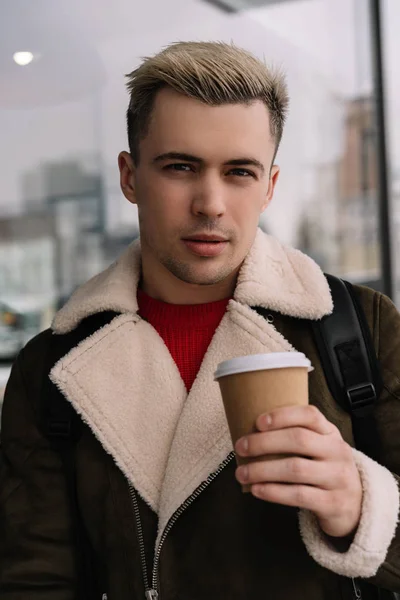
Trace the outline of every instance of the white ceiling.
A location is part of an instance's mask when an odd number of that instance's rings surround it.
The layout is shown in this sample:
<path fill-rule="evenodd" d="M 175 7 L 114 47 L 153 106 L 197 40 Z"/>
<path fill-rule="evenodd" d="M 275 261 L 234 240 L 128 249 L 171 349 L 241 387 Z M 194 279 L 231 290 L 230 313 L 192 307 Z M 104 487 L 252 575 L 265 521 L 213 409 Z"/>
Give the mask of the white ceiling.
<path fill-rule="evenodd" d="M 203 10 L 213 20 L 225 18 L 216 8 L 204 5 L 203 9 L 196 0 L 148 0 L 141 2 L 137 0 L 62 0 L 0 0 L 0 108 L 29 108 L 59 104 L 71 100 L 77 100 L 100 89 L 104 83 L 106 76 L 101 49 L 108 43 L 117 43 L 122 39 L 130 39 L 132 48 L 137 52 L 139 47 L 145 51 L 147 40 L 160 39 L 168 32 L 167 44 L 175 35 L 182 32 L 182 23 L 186 21 L 188 33 L 195 25 L 194 11 Z M 29 50 L 35 55 L 35 61 L 26 67 L 17 66 L 12 59 L 14 52 Z"/>
<path fill-rule="evenodd" d="M 104 69 L 95 47 L 88 38 L 80 33 L 73 20 L 58 13 L 54 8 L 63 3 L 38 1 L 28 3 L 20 0 L 5 0 L 0 5 L 0 107 L 5 108 L 26 108 L 47 105 L 53 105 L 70 100 L 80 98 L 100 87 L 105 77 Z M 12 57 L 16 51 L 31 51 L 35 57 L 34 61 L 26 67 L 16 65 Z"/>
<path fill-rule="evenodd" d="M 110 76 L 110 62 L 113 56 L 118 70 L 126 64 L 126 70 L 131 70 L 142 56 L 158 50 L 161 46 L 180 39 L 228 39 L 235 31 L 235 41 L 261 55 L 272 49 L 274 60 L 281 61 L 291 54 L 291 64 L 296 53 L 296 46 L 303 46 L 309 37 L 310 66 L 318 70 L 318 58 L 328 55 L 327 45 L 331 44 L 333 59 L 337 58 L 338 42 L 318 26 L 313 30 L 312 21 L 305 27 L 301 17 L 309 7 L 311 18 L 319 7 L 323 16 L 324 6 L 331 6 L 334 12 L 336 4 L 354 4 L 345 0 L 322 1 L 318 0 L 281 2 L 267 8 L 234 15 L 229 15 L 200 0 L 94 0 L 0 0 L 0 108 L 34 108 L 42 106 L 52 106 L 90 96 L 105 85 Z M 26 67 L 18 67 L 11 58 L 15 51 L 31 50 L 36 56 L 34 62 Z M 256 21 L 260 30 L 264 29 L 264 36 L 256 35 L 257 42 L 252 42 Z M 320 73 L 331 74 L 331 66 L 323 63 L 321 58 Z M 331 81 L 342 81 L 345 64 Z M 278 7 L 287 7 L 288 18 Z M 315 41 L 320 47 L 321 52 L 315 52 Z M 350 47 L 350 63 L 354 53 Z M 349 64 L 346 60 L 346 73 Z"/>

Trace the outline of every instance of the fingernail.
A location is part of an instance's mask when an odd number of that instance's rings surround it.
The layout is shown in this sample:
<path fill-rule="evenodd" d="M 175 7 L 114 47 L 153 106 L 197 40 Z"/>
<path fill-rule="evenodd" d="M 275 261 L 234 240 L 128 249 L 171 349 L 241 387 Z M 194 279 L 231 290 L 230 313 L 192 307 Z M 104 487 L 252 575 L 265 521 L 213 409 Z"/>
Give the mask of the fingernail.
<path fill-rule="evenodd" d="M 272 422 L 272 418 L 271 415 L 266 415 L 264 418 L 264 422 L 265 426 L 270 426 Z"/>
<path fill-rule="evenodd" d="M 258 486 L 254 485 L 252 486 L 251 487 L 251 491 L 253 495 L 257 497 L 261 497 L 262 490 L 261 486 Z"/>
<path fill-rule="evenodd" d="M 237 449 L 238 453 L 242 454 L 246 454 L 248 450 L 248 442 L 247 438 L 241 438 L 237 443 Z"/>
<path fill-rule="evenodd" d="M 248 467 L 246 466 L 242 466 L 237 469 L 237 477 L 240 481 L 241 482 L 246 482 L 248 479 Z"/>

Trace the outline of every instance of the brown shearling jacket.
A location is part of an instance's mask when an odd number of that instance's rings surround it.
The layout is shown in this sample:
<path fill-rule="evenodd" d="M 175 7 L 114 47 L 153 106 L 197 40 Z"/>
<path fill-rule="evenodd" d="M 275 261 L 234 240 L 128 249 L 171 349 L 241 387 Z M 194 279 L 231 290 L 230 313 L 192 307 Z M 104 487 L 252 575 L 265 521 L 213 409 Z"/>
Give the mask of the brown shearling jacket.
<path fill-rule="evenodd" d="M 119 313 L 109 324 L 94 333 L 58 360 L 49 375 L 85 422 L 76 450 L 77 488 L 80 511 L 96 557 L 96 577 L 100 585 L 99 600 L 143 600 L 147 589 L 156 589 L 161 600 L 247 600 L 254 597 L 272 600 L 349 600 L 357 597 L 355 587 L 361 586 L 364 600 L 375 598 L 370 582 L 400 593 L 400 534 L 398 530 L 400 455 L 400 315 L 387 297 L 366 288 L 356 287 L 367 318 L 384 375 L 384 390 L 374 412 L 383 443 L 382 465 L 354 450 L 364 489 L 362 517 L 354 539 L 342 548 L 323 535 L 311 513 L 261 501 L 241 491 L 234 475 L 235 463 L 218 387 L 212 376 L 219 361 L 245 354 L 294 350 L 305 352 L 315 368 L 310 377 L 310 401 L 339 428 L 345 441 L 354 446 L 350 417 L 330 396 L 308 323 L 332 311 L 332 301 L 323 273 L 308 257 L 259 232 L 256 241 L 241 270 L 233 299 L 212 341 L 192 389 L 187 393 L 173 360 L 155 330 L 137 314 L 136 291 L 140 273 L 140 246 L 136 242 L 114 265 L 79 289 L 57 316 L 51 329 L 34 338 L 21 352 L 14 366 L 6 391 L 2 417 L 0 467 L 0 600 L 73 600 L 77 597 L 77 565 L 65 474 L 59 457 L 39 428 L 42 387 L 51 336 L 69 334 L 88 315 L 107 310 Z M 255 305 L 269 308 L 272 317 L 267 322 L 252 309 Z"/>

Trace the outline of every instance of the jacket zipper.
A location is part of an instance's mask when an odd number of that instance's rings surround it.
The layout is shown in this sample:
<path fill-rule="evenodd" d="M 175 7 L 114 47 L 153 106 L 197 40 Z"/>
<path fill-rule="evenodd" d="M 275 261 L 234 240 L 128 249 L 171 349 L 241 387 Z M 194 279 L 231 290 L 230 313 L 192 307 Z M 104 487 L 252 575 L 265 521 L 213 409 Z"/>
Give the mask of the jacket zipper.
<path fill-rule="evenodd" d="M 142 572 L 145 586 L 145 594 L 146 600 L 157 600 L 158 595 L 155 590 L 151 589 L 147 582 L 149 582 L 147 568 L 145 553 L 145 549 L 143 531 L 138 503 L 136 493 L 134 487 L 129 483 L 129 490 L 133 505 L 136 525 L 137 537 L 139 542 L 140 552 L 140 556 Z"/>
<path fill-rule="evenodd" d="M 362 594 L 360 589 L 355 579 L 353 578 L 352 577 L 352 582 L 355 596 L 356 600 L 362 600 Z"/>
<path fill-rule="evenodd" d="M 151 583 L 148 576 L 145 554 L 143 531 L 140 515 L 136 492 L 133 486 L 129 483 L 129 489 L 133 504 L 135 517 L 137 534 L 140 548 L 142 571 L 145 588 L 145 596 L 146 600 L 159 600 L 158 577 L 159 563 L 162 547 L 169 532 L 178 519 L 182 514 L 193 502 L 224 469 L 232 460 L 235 455 L 232 451 L 225 460 L 220 465 L 217 470 L 210 475 L 193 493 L 176 511 L 171 517 L 164 530 L 154 557 L 154 562 Z"/>

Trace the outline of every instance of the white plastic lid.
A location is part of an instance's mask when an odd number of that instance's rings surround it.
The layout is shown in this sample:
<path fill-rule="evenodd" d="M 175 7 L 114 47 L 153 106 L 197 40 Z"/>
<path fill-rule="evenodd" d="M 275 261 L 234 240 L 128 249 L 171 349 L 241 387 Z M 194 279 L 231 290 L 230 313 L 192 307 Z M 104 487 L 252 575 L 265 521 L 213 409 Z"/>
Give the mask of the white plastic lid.
<path fill-rule="evenodd" d="M 310 360 L 302 353 L 296 352 L 283 352 L 279 353 L 274 353 L 250 355 L 234 358 L 220 363 L 217 368 L 214 377 L 217 380 L 222 377 L 238 373 L 272 369 L 298 367 L 307 368 L 309 372 L 313 370 Z"/>

